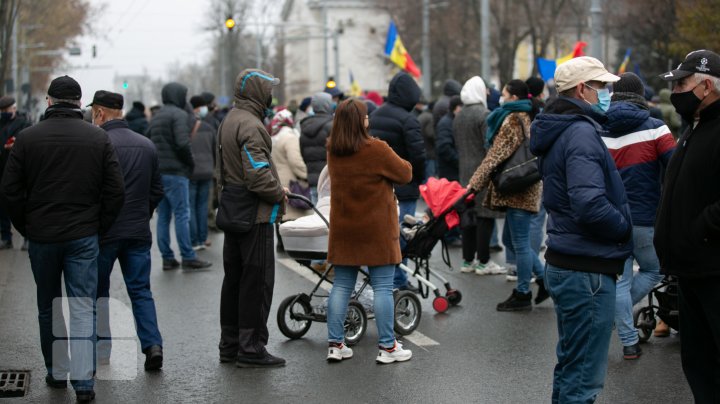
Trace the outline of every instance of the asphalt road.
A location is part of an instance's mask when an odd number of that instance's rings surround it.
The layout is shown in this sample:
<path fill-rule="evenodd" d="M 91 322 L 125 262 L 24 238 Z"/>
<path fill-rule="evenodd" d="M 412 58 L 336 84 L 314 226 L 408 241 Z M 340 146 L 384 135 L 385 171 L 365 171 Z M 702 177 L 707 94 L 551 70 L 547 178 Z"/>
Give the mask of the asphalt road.
<path fill-rule="evenodd" d="M 431 262 L 463 295 L 463 303 L 444 314 L 434 313 L 430 299 L 423 299 L 423 318 L 416 333 L 404 339 L 405 346 L 413 351 L 412 361 L 381 366 L 375 363 L 377 333 L 372 320 L 365 336 L 354 348 L 355 356 L 350 360 L 335 364 L 326 363 L 326 325 L 314 322 L 304 339 L 288 340 L 279 332 L 275 318 L 277 306 L 284 297 L 301 292 L 309 292 L 313 284 L 302 274 L 311 275 L 282 253 L 277 256 L 275 293 L 271 315 L 269 351 L 287 359 L 287 366 L 279 369 L 239 369 L 232 365 L 218 363 L 219 319 L 219 295 L 222 279 L 222 233 L 212 233 L 210 248 L 198 254 L 214 264 L 206 271 L 162 271 L 159 253 L 154 246 L 151 281 L 164 341 L 165 362 L 162 372 L 145 373 L 142 367 L 144 357 L 132 337 L 131 318 L 117 314 L 113 325 L 116 336 L 129 329 L 116 344 L 108 375 L 125 375 L 126 380 L 97 380 L 97 403 L 301 402 L 396 403 L 457 402 L 498 403 L 548 402 L 550 398 L 557 334 L 551 299 L 525 313 L 498 313 L 494 306 L 509 296 L 513 286 L 504 276 L 481 276 L 459 273 L 460 248 L 451 248 L 451 258 L 457 269 L 451 271 L 440 262 L 437 249 Z M 20 240 L 16 239 L 16 250 L 0 252 L 0 369 L 24 369 L 32 371 L 29 394 L 24 398 L 1 400 L 8 402 L 75 402 L 72 390 L 51 390 L 43 384 L 45 372 L 39 344 L 35 290 L 27 253 L 19 250 Z M 692 398 L 681 369 L 679 335 L 662 339 L 652 338 L 643 346 L 644 354 L 638 361 L 624 361 L 617 336 L 613 334 L 605 388 L 598 399 L 598 403 L 691 403 Z M 130 306 L 120 272 L 117 266 L 112 279 L 111 296 Z M 133 364 L 135 358 L 137 366 L 128 373 L 127 363 Z"/>

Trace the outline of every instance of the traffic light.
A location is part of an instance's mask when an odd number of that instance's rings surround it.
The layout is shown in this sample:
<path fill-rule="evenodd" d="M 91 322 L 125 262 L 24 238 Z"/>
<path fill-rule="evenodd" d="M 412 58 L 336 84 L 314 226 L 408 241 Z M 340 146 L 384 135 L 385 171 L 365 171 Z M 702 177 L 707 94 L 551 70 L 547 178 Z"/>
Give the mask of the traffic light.
<path fill-rule="evenodd" d="M 123 81 L 122 88 L 124 89 L 128 89 L 129 85 L 130 84 L 126 81 Z"/>
<path fill-rule="evenodd" d="M 236 24 L 236 23 L 232 16 L 228 16 L 226 20 L 225 21 L 225 27 L 226 27 L 228 31 L 232 31 Z"/>

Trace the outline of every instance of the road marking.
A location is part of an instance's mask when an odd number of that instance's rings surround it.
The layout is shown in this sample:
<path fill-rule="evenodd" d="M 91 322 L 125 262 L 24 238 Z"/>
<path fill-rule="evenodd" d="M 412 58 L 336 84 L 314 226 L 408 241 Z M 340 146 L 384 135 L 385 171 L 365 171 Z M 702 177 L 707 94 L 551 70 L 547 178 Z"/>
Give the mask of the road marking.
<path fill-rule="evenodd" d="M 420 347 L 441 345 L 438 342 L 428 337 L 416 330 L 412 334 L 404 336 L 404 339 L 411 342 L 416 345 Z"/>

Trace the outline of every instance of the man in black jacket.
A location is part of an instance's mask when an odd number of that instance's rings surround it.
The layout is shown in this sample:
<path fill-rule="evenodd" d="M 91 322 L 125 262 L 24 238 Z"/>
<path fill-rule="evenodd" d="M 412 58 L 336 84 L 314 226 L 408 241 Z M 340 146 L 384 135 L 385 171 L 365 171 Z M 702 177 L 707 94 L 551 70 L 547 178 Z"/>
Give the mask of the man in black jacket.
<path fill-rule="evenodd" d="M 684 372 L 697 403 L 717 403 L 720 398 L 720 260 L 720 162 L 717 152 L 720 147 L 720 54 L 705 50 L 690 52 L 678 68 L 659 76 L 673 83 L 671 102 L 683 119 L 691 124 L 680 139 L 666 171 L 663 194 L 656 221 L 654 243 L 663 273 L 678 277 L 680 327 L 682 331 L 681 346 L 681 359 Z"/>
<path fill-rule="evenodd" d="M 149 124 L 148 123 L 147 117 L 145 114 L 145 105 L 139 101 L 133 102 L 131 111 L 126 114 L 125 119 L 127 122 L 129 129 L 137 133 L 141 134 L 145 134 Z"/>
<path fill-rule="evenodd" d="M 175 214 L 175 232 L 181 255 L 183 268 L 190 269 L 207 268 L 212 264 L 198 259 L 192 247 L 190 235 L 189 180 L 194 168 L 194 161 L 191 150 L 190 138 L 191 130 L 196 120 L 185 111 L 186 106 L 187 88 L 179 83 L 169 83 L 162 88 L 163 106 L 152 119 L 146 134 L 155 145 L 158 153 L 160 170 L 165 194 L 158 207 L 157 240 L 163 259 L 163 270 L 179 268 L 180 264 L 175 259 L 174 253 L 170 246 L 170 236 L 169 231 L 171 216 Z"/>
<path fill-rule="evenodd" d="M 300 144 L 302 157 L 307 167 L 308 175 L 308 182 L 311 188 L 313 202 L 317 202 L 317 186 L 320 173 L 325 166 L 327 157 L 326 142 L 332 127 L 333 119 L 332 98 L 330 94 L 325 92 L 313 94 L 311 104 L 314 114 L 303 119 L 301 123 L 301 131 Z"/>
<path fill-rule="evenodd" d="M 162 338 L 158 329 L 155 306 L 150 286 L 152 236 L 149 224 L 152 213 L 163 196 L 162 182 L 158 167 L 158 158 L 154 144 L 147 138 L 129 129 L 128 121 L 122 119 L 123 95 L 102 90 L 96 92 L 92 104 L 93 123 L 106 131 L 115 149 L 124 178 L 125 190 L 125 203 L 117 219 L 108 232 L 101 236 L 98 263 L 98 313 L 98 344 L 97 355 L 98 363 L 109 363 L 111 344 L 110 340 L 109 301 L 110 277 L 115 261 L 119 261 L 131 303 L 137 331 L 146 360 L 144 366 L 147 371 L 161 369 L 163 359 Z"/>
<path fill-rule="evenodd" d="M 414 216 L 419 195 L 419 184 L 424 180 L 425 148 L 419 122 L 412 112 L 420 97 L 421 91 L 414 79 L 406 73 L 400 72 L 390 81 L 387 101 L 370 116 L 370 135 L 386 141 L 398 156 L 412 163 L 413 179 L 409 184 L 395 186 L 395 194 L 399 202 L 399 218 L 401 222 L 406 214 Z M 394 287 L 404 289 L 409 287 L 406 273 L 398 268 L 395 272 Z M 404 241 L 401 237 L 401 247 L 404 247 Z"/>
<path fill-rule="evenodd" d="M 9 96 L 5 96 L 0 99 L 0 181 L 1 181 L 5 165 L 16 137 L 19 132 L 30 126 L 25 117 L 18 114 L 15 98 Z M 11 249 L 13 248 L 10 218 L 0 206 L 0 249 Z M 23 246 L 23 250 L 27 250 L 27 239 Z"/>
<path fill-rule="evenodd" d="M 2 192 L 13 223 L 18 230 L 30 239 L 29 254 L 37 289 L 41 345 L 48 373 L 45 379 L 47 384 L 56 388 L 66 388 L 68 372 L 79 402 L 89 402 L 94 398 L 93 379 L 95 341 L 94 322 L 94 306 L 97 290 L 98 236 L 108 232 L 122 207 L 124 200 L 124 188 L 122 175 L 114 149 L 106 132 L 84 121 L 80 108 L 81 88 L 75 80 L 65 75 L 53 80 L 48 90 L 48 107 L 43 121 L 21 132 L 12 149 L 2 181 Z M 55 299 L 62 299 L 60 278 L 64 278 L 70 313 L 70 335 L 74 337 L 69 344 L 64 325 L 64 318 Z M 70 361 L 66 354 L 70 345 Z"/>

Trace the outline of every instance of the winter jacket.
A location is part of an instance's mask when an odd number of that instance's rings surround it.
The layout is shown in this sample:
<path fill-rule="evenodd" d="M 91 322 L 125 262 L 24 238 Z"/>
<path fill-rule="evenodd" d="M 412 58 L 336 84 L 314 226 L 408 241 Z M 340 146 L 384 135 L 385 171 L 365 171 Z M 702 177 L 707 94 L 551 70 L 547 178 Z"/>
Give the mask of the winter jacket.
<path fill-rule="evenodd" d="M 192 137 L 191 142 L 191 148 L 195 165 L 190 179 L 194 181 L 212 180 L 213 176 L 215 164 L 216 136 L 216 132 L 210 125 L 203 121 L 199 121 L 199 126 L 196 132 Z"/>
<path fill-rule="evenodd" d="M 44 120 L 20 133 L 10 154 L 0 188 L 3 194 L 9 216 L 19 232 L 33 241 L 50 243 L 69 241 L 104 233 L 109 230 L 122 208 L 124 199 L 124 187 L 122 173 L 113 146 L 105 131 L 83 120 L 82 112 L 76 106 L 69 104 L 55 104 L 46 110 Z"/>
<path fill-rule="evenodd" d="M 144 135 L 149 125 L 146 115 L 144 110 L 135 107 L 125 115 L 125 120 L 126 120 L 130 130 L 140 134 Z"/>
<path fill-rule="evenodd" d="M 417 116 L 418 121 L 420 125 L 422 137 L 424 141 L 426 157 L 427 160 L 436 160 L 436 152 L 435 147 L 436 137 L 432 114 L 430 110 L 426 109 Z"/>
<path fill-rule="evenodd" d="M 680 116 L 676 111 L 670 100 L 671 90 L 664 88 L 659 93 L 660 101 L 657 106 L 662 113 L 662 119 L 671 131 L 675 139 L 679 138 L 682 124 L 682 120 Z"/>
<path fill-rule="evenodd" d="M 543 203 L 550 216 L 547 225 L 548 235 L 546 261 L 555 266 L 578 271 L 611 274 L 622 274 L 625 261 L 632 251 L 632 219 L 623 183 L 612 158 L 601 138 L 603 130 L 599 123 L 607 119 L 604 114 L 599 114 L 583 101 L 561 96 L 546 106 L 545 110 L 535 118 L 531 127 L 531 151 L 541 159 L 539 164 L 544 186 Z"/>
<path fill-rule="evenodd" d="M 332 186 L 328 256 L 328 261 L 336 265 L 362 265 L 375 266 L 401 263 L 400 249 L 397 202 L 393 194 L 392 184 L 405 183 L 411 180 L 412 174 L 410 164 L 396 155 L 386 143 L 376 139 L 371 139 L 357 152 L 348 156 L 335 156 L 329 153 L 328 160 L 328 168 Z"/>
<path fill-rule="evenodd" d="M 154 144 L 144 136 L 132 131 L 126 120 L 112 120 L 105 123 L 100 127 L 106 131 L 115 150 L 123 175 L 125 194 L 125 202 L 117 218 L 109 231 L 101 236 L 101 243 L 128 239 L 143 240 L 151 244 L 152 238 L 149 223 L 153 212 L 163 197 L 163 187 L 159 168 L 157 152 Z"/>
<path fill-rule="evenodd" d="M 145 134 L 155 145 L 158 152 L 160 172 L 164 175 L 170 175 L 190 177 L 194 169 L 194 162 L 191 149 L 190 140 L 191 127 L 188 114 L 185 110 L 186 104 L 187 87 L 177 83 L 169 83 L 163 87 L 161 95 L 164 105 L 152 119 Z"/>
<path fill-rule="evenodd" d="M 219 152 L 222 156 L 221 162 L 225 185 L 243 185 L 258 196 L 259 202 L 256 224 L 265 223 L 275 223 L 285 213 L 284 190 L 271 157 L 272 141 L 262 121 L 265 110 L 268 106 L 272 90 L 273 77 L 268 73 L 255 69 L 246 69 L 238 77 L 235 84 L 234 107 L 222 121 L 218 134 Z"/>
<path fill-rule="evenodd" d="M 441 178 L 445 178 L 451 181 L 455 181 L 459 180 L 458 163 L 458 154 L 453 135 L 453 124 L 454 116 L 448 112 L 441 120 L 436 128 L 437 132 L 436 147 L 438 175 Z"/>
<path fill-rule="evenodd" d="M 299 135 L 295 129 L 284 125 L 277 134 L 272 137 L 272 151 L 271 156 L 277 170 L 280 181 L 283 187 L 289 187 L 291 181 L 303 181 L 307 186 L 307 168 L 300 151 Z M 284 221 L 297 219 L 310 213 L 308 210 L 301 210 L 288 205 L 286 208 L 286 212 L 282 219 Z"/>
<path fill-rule="evenodd" d="M 317 187 L 319 174 L 326 165 L 326 142 L 332 128 L 333 117 L 332 106 L 332 100 L 331 95 L 324 93 L 316 93 L 312 98 L 312 107 L 315 114 L 302 120 L 301 125 L 301 131 L 300 144 L 302 156 L 308 171 L 308 181 L 311 187 Z"/>
<path fill-rule="evenodd" d="M 623 181 L 632 215 L 633 225 L 644 226 L 654 226 L 655 217 L 660 198 L 661 178 L 676 144 L 668 127 L 661 121 L 650 117 L 648 109 L 635 103 L 614 100 L 607 113 L 608 120 L 603 126 L 607 131 L 601 136 L 612 156 Z"/>
<path fill-rule="evenodd" d="M 457 80 L 449 79 L 445 81 L 443 88 L 443 95 L 436 102 L 432 111 L 434 128 L 437 129 L 437 126 L 442 117 L 446 115 L 449 109 L 450 98 L 456 95 L 460 95 L 462 86 Z"/>
<path fill-rule="evenodd" d="M 690 127 L 681 137 L 667 168 L 661 202 L 656 221 L 654 243 L 663 273 L 690 278 L 715 278 L 720 276 L 720 185 L 717 180 L 720 176 L 720 160 L 718 152 L 720 148 L 720 101 L 716 101 L 701 111 L 699 120 L 695 127 Z"/>
<path fill-rule="evenodd" d="M 24 129 L 31 126 L 24 115 L 17 113 L 13 119 L 6 121 L 0 121 L 0 181 L 2 178 L 3 174 L 11 149 L 5 149 L 4 146 L 10 138 L 15 137 Z"/>
<path fill-rule="evenodd" d="M 487 193 L 482 201 L 484 207 L 491 209 L 504 211 L 507 207 L 525 210 L 534 213 L 538 213 L 542 190 L 542 182 L 537 182 L 525 190 L 512 194 L 503 194 L 497 191 L 491 180 L 491 175 L 499 165 L 506 161 L 522 144 L 524 138 L 530 136 L 530 118 L 528 114 L 523 112 L 514 112 L 507 116 L 500 127 L 489 150 L 479 166 L 469 181 L 469 186 L 475 190 L 487 189 Z"/>
<path fill-rule="evenodd" d="M 411 112 L 419 100 L 421 93 L 420 89 L 412 77 L 401 71 L 394 76 L 389 85 L 389 92 L 386 102 L 370 115 L 370 134 L 388 143 L 395 153 L 403 159 L 411 163 L 413 172 L 413 179 L 408 185 L 395 185 L 395 194 L 399 200 L 416 200 L 419 196 L 419 184 L 424 180 L 425 148 L 418 119 Z"/>

